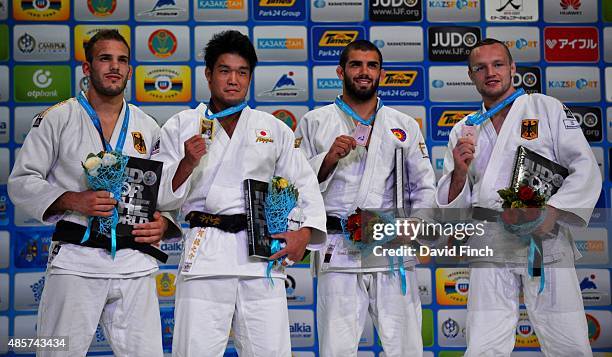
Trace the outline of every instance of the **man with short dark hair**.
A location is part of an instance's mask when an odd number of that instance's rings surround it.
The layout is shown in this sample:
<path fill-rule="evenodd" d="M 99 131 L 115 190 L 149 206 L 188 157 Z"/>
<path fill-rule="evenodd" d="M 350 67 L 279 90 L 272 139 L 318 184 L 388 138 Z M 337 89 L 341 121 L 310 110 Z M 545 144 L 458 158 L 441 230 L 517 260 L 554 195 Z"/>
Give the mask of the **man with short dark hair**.
<path fill-rule="evenodd" d="M 16 205 L 44 224 L 57 223 L 49 256 L 45 284 L 38 311 L 37 332 L 39 336 L 51 337 L 67 336 L 68 352 L 47 350 L 38 352 L 38 356 L 85 356 L 100 322 L 116 356 L 162 356 L 161 326 L 154 274 L 158 269 L 155 259 L 135 248 L 158 243 L 164 234 L 170 233 L 167 220 L 156 211 L 153 222 L 136 225 L 133 233 L 136 243 L 129 248 L 118 249 L 113 260 L 110 253 L 97 245 L 110 247 L 110 238 L 92 233 L 88 242 L 81 243 L 90 217 L 109 217 L 118 200 L 108 192 L 88 190 L 82 163 L 90 153 L 96 154 L 108 146 L 129 156 L 148 159 L 159 135 L 159 127 L 155 121 L 136 107 L 126 103 L 123 94 L 127 81 L 131 77 L 130 50 L 126 42 L 117 31 L 101 30 L 86 45 L 87 60 L 83 65 L 83 73 L 91 79 L 87 92 L 58 104 L 37 115 L 20 151 L 9 179 L 8 188 L 11 199 Z M 180 234 L 178 227 L 174 227 L 174 234 Z"/>
<path fill-rule="evenodd" d="M 164 167 L 163 192 L 161 200 L 167 209 L 181 208 L 191 226 L 184 236 L 184 248 L 177 285 L 173 347 L 173 356 L 223 356 L 231 331 L 240 356 L 285 357 L 291 355 L 287 301 L 284 283 L 284 266 L 301 260 L 306 249 L 320 249 L 325 241 L 325 220 L 323 203 L 314 174 L 300 151 L 294 147 L 295 138 L 290 128 L 272 115 L 249 108 L 245 100 L 257 58 L 250 40 L 238 31 L 225 31 L 214 36 L 205 48 L 206 76 L 211 93 L 210 102 L 180 113 L 169 119 L 162 129 L 160 152 L 155 158 L 169 164 Z M 285 257 L 281 266 L 271 271 L 270 278 L 265 277 L 269 262 L 249 256 L 246 227 L 244 182 L 247 178 L 269 183 L 274 176 L 284 177 L 299 190 L 298 209 L 293 209 L 292 219 L 300 222 L 298 229 L 275 235 L 274 239 L 285 239 L 286 246 L 270 259 Z"/>
<path fill-rule="evenodd" d="M 468 74 L 483 99 L 480 115 L 469 115 L 452 128 L 445 157 L 443 175 L 438 183 L 437 202 L 441 208 L 474 209 L 473 218 L 484 222 L 486 236 L 473 236 L 468 242 L 471 247 L 480 248 L 487 246 L 493 250 L 493 256 L 471 258 L 467 324 L 467 357 L 509 356 L 514 348 L 516 327 L 519 317 L 519 295 L 522 285 L 525 305 L 545 356 L 591 356 L 584 309 L 573 261 L 580 257 L 569 230 L 570 225 L 582 226 L 587 225 L 601 189 L 601 176 L 595 159 L 578 123 L 569 109 L 556 99 L 542 94 L 522 94 L 513 88 L 512 81 L 516 68 L 507 48 L 501 41 L 486 39 L 477 44 L 470 53 L 468 60 Z M 510 186 L 518 146 L 523 146 L 565 167 L 569 173 L 556 193 L 549 198 L 539 223 L 532 232 L 533 240 L 529 245 L 508 232 L 497 221 L 503 203 L 497 191 Z M 540 277 L 531 274 L 527 264 L 530 245 L 539 240 L 544 267 Z"/>
<path fill-rule="evenodd" d="M 415 267 L 416 259 L 408 257 L 389 267 L 389 257 L 369 258 L 367 264 L 364 259 L 374 251 L 360 252 L 345 237 L 347 223 L 342 221 L 362 210 L 396 209 L 394 198 L 396 181 L 393 175 L 406 171 L 409 178 L 399 190 L 404 194 L 406 202 L 412 209 L 433 207 L 435 200 L 435 177 L 418 123 L 411 117 L 384 105 L 377 95 L 379 82 L 384 76 L 381 53 L 370 41 L 358 40 L 347 45 L 341 53 L 337 74 L 343 82 L 343 94 L 337 98 L 335 103 L 309 112 L 299 122 L 296 134 L 302 150 L 317 174 L 327 213 L 327 228 L 330 235 L 324 255 L 317 254 L 318 285 L 317 296 L 317 323 L 321 356 L 330 357 L 356 356 L 368 312 L 380 336 L 385 355 L 389 357 L 421 356 L 423 351 L 421 335 L 421 308 Z M 396 152 L 398 148 L 403 154 L 402 167 L 396 170 Z"/>

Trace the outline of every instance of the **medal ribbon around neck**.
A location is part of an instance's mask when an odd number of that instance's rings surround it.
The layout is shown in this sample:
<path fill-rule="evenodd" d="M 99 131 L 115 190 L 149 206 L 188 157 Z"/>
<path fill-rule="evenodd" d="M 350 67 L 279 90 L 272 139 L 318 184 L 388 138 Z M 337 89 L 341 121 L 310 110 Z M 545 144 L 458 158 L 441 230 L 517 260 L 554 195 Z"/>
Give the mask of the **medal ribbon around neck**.
<path fill-rule="evenodd" d="M 87 99 L 82 91 L 77 95 L 77 100 L 86 112 L 97 130 L 99 134 L 105 150 L 106 152 L 110 152 L 114 151 L 121 155 L 126 139 L 130 116 L 130 110 L 128 105 L 126 105 L 123 122 L 120 134 L 116 144 L 115 149 L 113 149 L 109 142 L 108 143 L 104 137 L 101 122 L 97 114 Z M 118 221 L 118 214 L 117 207 L 113 207 L 113 223 L 111 226 L 111 255 L 114 260 L 117 245 L 116 240 L 116 225 Z M 93 217 L 88 217 L 88 226 L 81 242 L 81 244 L 85 243 L 89 238 L 91 234 L 91 229 L 93 222 Z M 112 193 L 115 199 L 120 199 L 121 191 Z"/>
<path fill-rule="evenodd" d="M 230 107 L 216 113 L 211 113 L 209 109 L 209 106 L 210 102 L 208 103 L 204 114 L 205 114 L 206 119 L 212 120 L 215 119 L 220 120 L 218 119 L 223 118 L 231 115 L 241 111 L 247 106 L 247 102 L 243 100 L 243 102 L 235 106 Z"/>
<path fill-rule="evenodd" d="M 351 107 L 342 100 L 339 95 L 335 100 L 335 105 L 345 113 L 353 119 L 362 124 L 369 127 L 374 120 L 376 116 L 378 111 L 384 106 L 383 101 L 379 99 L 377 107 L 375 113 L 367 120 L 362 119 Z"/>
<path fill-rule="evenodd" d="M 482 124 L 485 121 L 489 119 L 515 100 L 517 98 L 525 93 L 524 88 L 519 88 L 519 89 L 499 103 L 492 108 L 483 113 L 482 110 L 473 115 L 468 117 L 466 121 L 466 125 L 475 126 Z"/>

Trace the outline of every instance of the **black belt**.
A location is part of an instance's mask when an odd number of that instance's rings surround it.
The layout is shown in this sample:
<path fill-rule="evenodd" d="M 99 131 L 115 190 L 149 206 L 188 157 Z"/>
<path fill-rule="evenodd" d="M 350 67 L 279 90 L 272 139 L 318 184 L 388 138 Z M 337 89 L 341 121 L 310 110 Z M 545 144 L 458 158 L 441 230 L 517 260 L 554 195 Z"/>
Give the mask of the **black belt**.
<path fill-rule="evenodd" d="M 199 227 L 213 227 L 229 233 L 236 233 L 247 229 L 247 220 L 245 214 L 225 215 L 218 215 L 195 211 L 188 213 L 186 217 L 190 224 L 190 228 Z"/>
<path fill-rule="evenodd" d="M 333 234 L 343 233 L 343 231 L 341 222 L 341 218 L 340 218 L 333 216 L 327 216 L 327 221 L 326 225 L 327 231 L 328 233 Z"/>
<path fill-rule="evenodd" d="M 494 222 L 496 222 L 502 213 L 501 211 L 497 211 L 492 209 L 481 207 L 473 207 L 472 212 L 472 218 L 476 220 Z M 554 226 L 549 234 L 557 236 L 560 226 L 556 222 Z"/>
<path fill-rule="evenodd" d="M 81 241 L 86 231 L 86 227 L 79 224 L 62 220 L 57 223 L 52 237 L 52 241 L 67 243 L 94 248 L 104 249 L 111 252 L 111 239 L 96 232 L 92 232 L 88 240 L 82 244 Z M 135 241 L 133 236 L 118 237 L 116 242 L 118 250 L 130 248 L 151 256 L 165 264 L 168 259 L 168 255 L 162 251 L 154 247 L 147 243 L 140 243 Z"/>

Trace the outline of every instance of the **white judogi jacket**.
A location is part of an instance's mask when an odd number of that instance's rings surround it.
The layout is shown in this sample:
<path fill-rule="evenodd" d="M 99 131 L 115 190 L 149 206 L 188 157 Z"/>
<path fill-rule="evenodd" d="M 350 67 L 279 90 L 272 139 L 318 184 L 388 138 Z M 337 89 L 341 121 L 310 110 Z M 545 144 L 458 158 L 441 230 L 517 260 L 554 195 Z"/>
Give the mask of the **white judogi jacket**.
<path fill-rule="evenodd" d="M 96 154 L 104 149 L 99 133 L 86 112 L 74 97 L 52 107 L 41 113 L 34 119 L 32 128 L 26 138 L 17 158 L 9 179 L 8 186 L 9 195 L 13 203 L 44 224 L 53 224 L 60 220 L 64 220 L 87 226 L 87 217 L 77 212 L 69 212 L 59 215 L 45 217 L 44 214 L 52 203 L 64 193 L 68 191 L 80 192 L 88 189 L 82 163 L 90 152 Z M 108 278 L 113 277 L 121 278 L 143 276 L 157 270 L 157 262 L 153 257 L 132 249 L 117 250 L 114 261 L 108 252 L 102 249 L 92 248 L 63 243 L 56 257 L 50 256 L 49 272 Z M 135 106 L 129 105 L 125 102 L 116 124 L 109 144 L 115 148 L 123 123 L 126 107 L 130 110 L 129 124 L 123 151 L 126 155 L 148 159 L 158 138 L 160 128 L 154 120 Z M 136 132 L 141 134 L 146 146 L 144 153 L 135 147 L 133 136 Z"/>
<path fill-rule="evenodd" d="M 357 208 L 366 209 L 382 209 L 395 208 L 395 148 L 403 148 L 404 168 L 407 174 L 404 190 L 405 206 L 413 210 L 421 208 L 432 208 L 435 204 L 435 176 L 418 123 L 411 117 L 384 105 L 378 112 L 375 119 L 368 148 L 358 146 L 338 162 L 337 166 L 320 185 L 328 215 L 343 218 L 353 213 Z M 300 121 L 295 136 L 301 143 L 300 147 L 308 159 L 315 172 L 319 172 L 324 159 L 336 138 L 341 135 L 352 135 L 356 127 L 354 121 L 334 104 L 308 112 Z M 330 263 L 330 270 L 376 271 L 389 269 L 387 257 L 381 257 L 374 259 L 381 264 L 378 268 L 362 267 L 360 254 L 351 253 L 343 234 L 330 235 L 329 244 L 335 245 Z M 417 263 L 415 258 L 405 258 L 405 262 Z M 368 262 L 377 263 L 368 258 Z"/>
<path fill-rule="evenodd" d="M 165 162 L 160 200 L 164 209 L 181 209 L 182 218 L 191 211 L 201 211 L 206 213 L 228 215 L 245 213 L 245 201 L 242 182 L 248 178 L 270 183 L 273 176 L 283 176 L 296 186 L 299 192 L 298 206 L 302 210 L 301 226 L 313 228 L 309 250 L 321 249 L 326 240 L 325 215 L 323 201 L 319 192 L 316 177 L 300 151 L 294 147 L 295 137 L 285 124 L 269 114 L 246 107 L 242 112 L 231 139 L 218 121 L 214 120 L 212 141 L 199 165 L 184 183 L 173 193 L 171 183 L 180 162 L 184 156 L 184 142 L 200 132 L 200 124 L 206 109 L 205 104 L 200 104 L 197 108 L 183 111 L 170 118 L 162 128 L 160 152 L 152 158 Z M 182 269 L 181 273 L 186 277 L 209 276 L 251 276 L 264 277 L 267 263 L 261 259 L 249 258 L 246 231 L 235 234 L 227 233 L 215 228 L 205 228 L 204 238 L 197 250 L 197 254 L 190 269 Z M 202 228 L 195 228 L 186 233 L 182 263 L 184 267 L 185 253 L 191 249 L 194 237 Z M 278 270 L 272 274 L 280 278 L 284 274 Z"/>
<path fill-rule="evenodd" d="M 572 248 L 576 252 L 567 225 L 586 225 L 600 194 L 602 179 L 595 159 L 590 147 L 583 134 L 580 126 L 571 113 L 563 104 L 554 98 L 540 94 L 523 95 L 516 99 L 506 117 L 498 135 L 489 119 L 477 128 L 477 141 L 474 159 L 470 166 L 464 189 L 452 202 L 448 202 L 448 195 L 454 163 L 452 151 L 461 135 L 462 128 L 465 124 L 465 118 L 454 126 L 450 134 L 448 148 L 445 155 L 443 175 L 438 183 L 437 202 L 441 208 L 465 208 L 477 206 L 501 211 L 502 200 L 496 191 L 510 185 L 517 149 L 521 145 L 566 167 L 570 172 L 559 191 L 549 199 L 548 204 L 552 206 L 575 215 L 566 215 L 562 216 L 560 234 L 556 239 L 546 239 L 543 243 L 544 262 L 557 261 L 564 254 L 571 254 Z M 517 239 L 508 233 L 498 224 L 487 224 L 485 237 L 474 236 L 467 242 L 473 247 L 480 248 L 487 245 L 495 250 L 495 257 L 472 258 L 482 261 L 526 263 L 528 248 Z M 530 139 L 521 136 L 522 121 L 526 119 L 537 120 L 537 137 Z"/>

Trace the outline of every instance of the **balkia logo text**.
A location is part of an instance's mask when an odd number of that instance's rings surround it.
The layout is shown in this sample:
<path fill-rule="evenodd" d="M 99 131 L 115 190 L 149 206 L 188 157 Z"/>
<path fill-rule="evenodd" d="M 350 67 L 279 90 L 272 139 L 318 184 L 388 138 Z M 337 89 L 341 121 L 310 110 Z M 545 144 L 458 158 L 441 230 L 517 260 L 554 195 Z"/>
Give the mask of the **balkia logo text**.
<path fill-rule="evenodd" d="M 598 81 L 593 80 L 580 79 L 576 81 L 569 80 L 563 81 L 548 81 L 548 88 L 571 88 L 584 89 L 586 88 L 593 89 L 598 87 Z"/>
<path fill-rule="evenodd" d="M 294 5 L 296 1 L 297 0 L 260 0 L 259 2 L 259 6 L 264 7 L 290 7 Z"/>
<path fill-rule="evenodd" d="M 355 40 L 358 35 L 358 31 L 343 31 L 329 30 L 324 33 L 319 42 L 319 46 L 324 47 L 344 47 Z"/>
<path fill-rule="evenodd" d="M 262 39 L 258 39 L 257 44 L 258 49 L 286 49 L 293 50 L 300 49 L 298 50 L 304 49 L 304 40 L 301 38 L 272 39 L 269 38 Z"/>
<path fill-rule="evenodd" d="M 381 87 L 397 86 L 408 87 L 412 85 L 417 76 L 417 71 L 395 71 L 389 70 L 391 71 L 386 71 L 386 75 L 380 84 Z"/>
<path fill-rule="evenodd" d="M 456 8 L 461 10 L 464 9 L 473 9 L 478 7 L 478 1 L 473 0 L 469 1 L 464 0 L 452 1 L 430 0 L 427 5 L 431 8 Z"/>
<path fill-rule="evenodd" d="M 295 334 L 293 333 L 301 334 L 308 333 L 312 333 L 312 326 L 309 325 L 305 323 L 299 323 L 297 322 L 290 325 L 290 333 Z"/>

